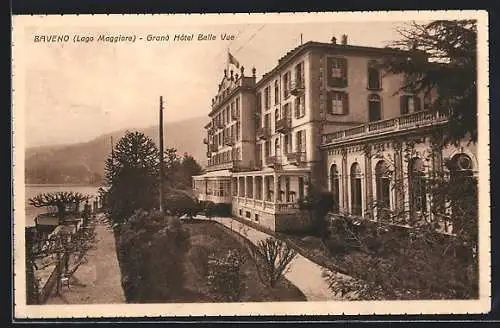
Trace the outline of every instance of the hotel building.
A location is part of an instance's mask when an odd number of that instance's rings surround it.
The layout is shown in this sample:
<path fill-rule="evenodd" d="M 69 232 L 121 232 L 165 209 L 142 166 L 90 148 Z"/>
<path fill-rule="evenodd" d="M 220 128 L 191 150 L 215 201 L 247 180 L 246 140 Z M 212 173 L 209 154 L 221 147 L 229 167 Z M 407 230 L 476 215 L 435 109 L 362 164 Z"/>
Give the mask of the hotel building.
<path fill-rule="evenodd" d="M 307 194 L 309 185 L 332 191 L 336 206 L 331 210 L 369 219 L 381 219 L 387 213 L 405 212 L 401 223 L 407 222 L 412 214 L 429 213 L 429 200 L 423 184 L 426 173 L 433 169 L 448 169 L 442 164 L 450 161 L 458 163 L 455 169 L 474 173 L 477 167 L 475 146 L 439 147 L 434 141 L 436 136 L 447 123 L 447 117 L 427 111 L 433 95 L 417 95 L 400 91 L 405 76 L 384 73 L 377 64 L 386 56 L 409 56 L 406 52 L 393 49 L 347 45 L 347 36 L 343 36 L 340 45 L 333 38 L 331 43 L 307 42 L 285 54 L 274 68 L 257 81 L 254 68 L 251 76 L 246 76 L 243 66 L 238 73 L 226 70 L 212 103 L 205 141 L 208 161 L 204 174 L 193 177 L 193 188 L 200 200 L 231 205 L 233 216 L 249 219 L 275 231 L 300 230 L 309 225 L 308 220 L 299 214 L 298 201 Z M 443 230 L 451 229 L 444 219 Z"/>

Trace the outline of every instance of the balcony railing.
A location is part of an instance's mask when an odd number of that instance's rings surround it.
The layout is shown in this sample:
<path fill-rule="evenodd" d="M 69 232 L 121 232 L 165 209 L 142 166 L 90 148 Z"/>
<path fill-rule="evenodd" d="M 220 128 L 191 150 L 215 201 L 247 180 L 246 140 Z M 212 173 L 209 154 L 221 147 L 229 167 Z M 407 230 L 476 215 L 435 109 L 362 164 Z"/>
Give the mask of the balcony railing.
<path fill-rule="evenodd" d="M 274 214 L 292 214 L 296 213 L 300 210 L 298 202 L 277 202 L 275 203 L 271 201 L 258 198 L 254 198 L 238 196 L 239 197 L 233 197 L 233 203 L 240 205 L 247 205 L 262 209 L 266 211 L 266 212 L 270 212 Z"/>
<path fill-rule="evenodd" d="M 292 82 L 290 88 L 290 93 L 295 96 L 299 95 L 303 93 L 305 89 L 305 85 L 303 79 L 301 79 Z"/>
<path fill-rule="evenodd" d="M 268 139 L 271 135 L 271 131 L 269 127 L 260 127 L 258 128 L 257 129 L 256 134 L 258 138 L 264 140 Z"/>
<path fill-rule="evenodd" d="M 283 133 L 285 133 L 291 129 L 292 122 L 290 117 L 285 117 L 275 122 L 275 128 L 276 132 Z"/>
<path fill-rule="evenodd" d="M 448 116 L 438 112 L 421 111 L 391 119 L 378 121 L 355 127 L 345 130 L 323 135 L 323 144 L 327 144 L 345 141 L 346 140 L 373 135 L 377 135 L 382 133 L 402 131 L 431 125 L 442 124 L 448 121 Z"/>
<path fill-rule="evenodd" d="M 233 160 L 222 163 L 209 165 L 206 169 L 206 171 L 209 171 L 226 170 L 224 169 L 238 171 L 244 169 L 245 169 L 242 165 L 242 161 L 240 160 Z"/>
<path fill-rule="evenodd" d="M 296 151 L 294 152 L 290 152 L 286 154 L 287 160 L 289 164 L 294 165 L 300 165 L 304 163 L 306 159 L 306 153 L 301 151 Z"/>
<path fill-rule="evenodd" d="M 271 167 L 276 167 L 280 165 L 281 164 L 278 156 L 267 156 L 266 159 L 266 166 Z"/>
<path fill-rule="evenodd" d="M 224 144 L 228 146 L 232 146 L 234 145 L 236 141 L 234 136 L 226 136 L 224 139 Z"/>

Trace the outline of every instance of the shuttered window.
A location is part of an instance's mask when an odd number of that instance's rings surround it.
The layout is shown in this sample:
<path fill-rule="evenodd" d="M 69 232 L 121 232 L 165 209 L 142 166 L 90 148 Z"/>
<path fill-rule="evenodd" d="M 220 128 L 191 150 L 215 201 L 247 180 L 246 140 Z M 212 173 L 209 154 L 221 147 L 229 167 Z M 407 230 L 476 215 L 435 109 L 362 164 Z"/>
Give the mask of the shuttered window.
<path fill-rule="evenodd" d="M 408 95 L 402 95 L 400 98 L 400 111 L 401 115 L 403 115 L 419 111 L 422 109 L 421 106 L 421 102 L 419 97 L 418 96 Z"/>
<path fill-rule="evenodd" d="M 335 58 L 329 57 L 331 58 L 327 58 L 328 86 L 333 87 L 347 87 L 347 60 L 344 58 Z"/>
<path fill-rule="evenodd" d="M 327 103 L 328 108 L 328 112 L 331 114 L 340 115 L 349 113 L 348 112 L 349 103 L 348 100 L 348 94 L 344 92 L 343 92 L 332 91 L 328 93 L 327 97 L 328 105 Z"/>

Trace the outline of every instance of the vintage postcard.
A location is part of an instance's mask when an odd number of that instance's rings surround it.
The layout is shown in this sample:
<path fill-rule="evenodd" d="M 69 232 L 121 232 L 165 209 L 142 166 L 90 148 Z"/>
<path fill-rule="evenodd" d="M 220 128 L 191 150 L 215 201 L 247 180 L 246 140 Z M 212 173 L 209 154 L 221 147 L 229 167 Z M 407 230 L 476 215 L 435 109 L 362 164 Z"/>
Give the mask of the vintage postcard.
<path fill-rule="evenodd" d="M 488 62 L 487 13 L 483 11 L 396 11 L 386 12 L 235 14 L 108 15 L 13 16 L 12 40 L 14 197 L 14 298 L 16 318 L 135 317 L 375 314 L 450 314 L 490 312 L 490 234 Z"/>

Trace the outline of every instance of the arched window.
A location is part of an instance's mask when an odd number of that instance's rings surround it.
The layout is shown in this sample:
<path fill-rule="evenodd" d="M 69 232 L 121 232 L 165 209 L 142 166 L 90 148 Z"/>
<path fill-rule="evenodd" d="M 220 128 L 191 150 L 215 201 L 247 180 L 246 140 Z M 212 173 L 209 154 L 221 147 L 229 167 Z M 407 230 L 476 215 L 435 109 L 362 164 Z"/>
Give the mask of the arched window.
<path fill-rule="evenodd" d="M 380 71 L 376 64 L 376 62 L 370 62 L 368 69 L 368 88 L 372 90 L 377 90 L 381 89 L 381 76 Z"/>
<path fill-rule="evenodd" d="M 279 156 L 281 155 L 280 150 L 280 140 L 281 139 L 277 138 L 276 137 L 274 146 L 275 148 L 275 156 Z"/>
<path fill-rule="evenodd" d="M 376 189 L 377 211 L 377 219 L 384 219 L 388 218 L 390 210 L 390 185 L 391 173 L 388 165 L 386 161 L 382 160 L 377 163 L 375 167 Z"/>
<path fill-rule="evenodd" d="M 473 164 L 472 159 L 466 154 L 460 153 L 452 157 L 449 169 L 450 169 L 450 180 L 451 186 L 455 190 L 448 195 L 451 207 L 452 225 L 453 232 L 458 232 L 464 229 L 472 229 L 466 222 L 470 222 L 468 218 L 473 217 L 477 217 L 478 206 L 477 191 L 477 184 L 473 176 Z"/>
<path fill-rule="evenodd" d="M 351 167 L 350 173 L 351 185 L 351 213 L 354 215 L 362 215 L 362 201 L 361 178 L 361 171 L 360 167 L 358 163 L 353 163 Z"/>
<path fill-rule="evenodd" d="M 411 159 L 408 166 L 408 187 L 409 191 L 410 211 L 410 215 L 414 216 L 417 214 L 422 213 L 427 211 L 426 187 L 425 168 L 423 160 L 420 158 L 416 157 Z"/>
<path fill-rule="evenodd" d="M 334 213 L 338 213 L 339 211 L 339 196 L 340 192 L 339 187 L 339 176 L 336 163 L 335 165 L 334 163 L 330 168 L 330 186 L 333 197 L 334 204 L 332 209 Z"/>
<path fill-rule="evenodd" d="M 467 154 L 461 153 L 454 156 L 453 157 L 451 161 L 451 165 L 450 169 L 451 177 L 457 177 L 472 176 L 473 174 L 473 164 L 471 159 Z"/>
<path fill-rule="evenodd" d="M 371 94 L 368 99 L 369 111 L 369 120 L 370 122 L 377 121 L 381 120 L 381 103 L 380 96 L 379 96 L 375 94 Z"/>

